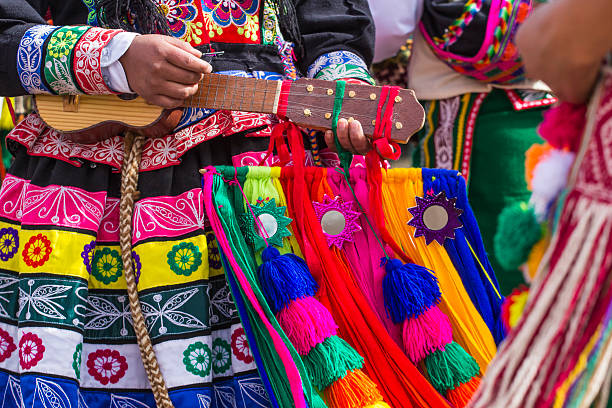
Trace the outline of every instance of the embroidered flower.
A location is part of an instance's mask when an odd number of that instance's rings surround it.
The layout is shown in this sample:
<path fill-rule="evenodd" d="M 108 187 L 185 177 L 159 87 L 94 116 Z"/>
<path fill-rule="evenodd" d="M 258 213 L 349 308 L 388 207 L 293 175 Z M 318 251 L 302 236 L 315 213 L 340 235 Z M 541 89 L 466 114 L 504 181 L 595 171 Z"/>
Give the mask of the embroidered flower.
<path fill-rule="evenodd" d="M 259 8 L 259 0 L 202 0 L 203 11 L 210 12 L 215 23 L 222 27 L 227 27 L 231 24 L 238 26 L 243 26 L 247 21 L 247 16 L 255 15 Z"/>
<path fill-rule="evenodd" d="M 197 246 L 189 242 L 182 242 L 179 244 L 174 246 L 172 250 L 167 254 L 167 261 L 172 271 L 173 271 L 178 275 L 183 275 L 188 276 L 192 273 L 197 270 L 202 263 L 202 255 Z"/>
<path fill-rule="evenodd" d="M 107 285 L 112 282 L 116 282 L 122 274 L 123 268 L 122 261 L 118 251 L 107 247 L 100 250 L 95 250 L 92 261 L 92 270 L 91 274 L 97 279 Z"/>
<path fill-rule="evenodd" d="M 12 352 L 16 350 L 16 346 L 13 339 L 8 332 L 0 328 L 0 362 L 4 361 L 11 356 Z"/>
<path fill-rule="evenodd" d="M 232 350 L 237 359 L 247 364 L 251 364 L 254 360 L 249 347 L 247 338 L 245 333 L 244 328 L 240 327 L 233 332 L 232 337 L 232 345 L 231 343 Z"/>
<path fill-rule="evenodd" d="M 208 251 L 209 268 L 216 270 L 221 270 L 222 266 L 221 258 L 218 246 L 215 237 L 213 233 L 209 233 L 206 235 Z"/>
<path fill-rule="evenodd" d="M 93 254 L 96 244 L 95 240 L 92 240 L 90 243 L 85 245 L 83 250 L 81 253 L 81 257 L 83 258 L 83 262 L 89 274 L 92 272 L 91 268 L 93 256 Z"/>
<path fill-rule="evenodd" d="M 226 372 L 229 368 L 231 364 L 231 351 L 230 346 L 227 342 L 220 338 L 216 338 L 213 342 L 212 347 L 212 360 L 213 370 L 215 374 L 220 374 Z"/>
<path fill-rule="evenodd" d="M 89 374 L 102 384 L 106 386 L 109 382 L 115 385 L 126 373 L 128 366 L 125 357 L 120 354 L 117 350 L 103 349 L 104 350 L 99 349 L 89 354 L 87 364 Z"/>
<path fill-rule="evenodd" d="M 13 257 L 17 253 L 19 245 L 19 241 L 18 232 L 13 228 L 9 227 L 0 229 L 0 260 L 7 261 Z"/>
<path fill-rule="evenodd" d="M 202 343 L 199 341 L 189 345 L 183 353 L 184 357 L 183 362 L 187 370 L 192 373 L 201 377 L 205 377 L 209 375 L 211 367 L 211 351 L 208 345 Z"/>
<path fill-rule="evenodd" d="M 80 380 L 80 370 L 82 358 L 82 343 L 78 343 L 76 347 L 75 351 L 73 354 L 73 359 L 72 366 L 74 370 L 76 378 Z"/>
<path fill-rule="evenodd" d="M 76 43 L 78 37 L 76 33 L 71 31 L 59 31 L 57 34 L 52 36 L 49 42 L 48 49 L 49 55 L 55 58 L 60 58 L 63 56 L 68 56 L 70 52 Z"/>
<path fill-rule="evenodd" d="M 38 234 L 30 238 L 30 239 L 26 244 L 22 252 L 23 259 L 28 266 L 35 268 L 41 266 L 48 261 L 52 250 L 50 241 L 44 234 Z"/>
<path fill-rule="evenodd" d="M 193 41 L 197 44 L 201 42 L 198 36 L 202 34 L 202 22 L 194 22 L 198 12 L 193 0 L 156 0 L 159 8 L 168 21 L 168 25 L 173 35 L 186 41 Z"/>
<path fill-rule="evenodd" d="M 133 267 L 135 274 L 135 280 L 137 285 L 139 282 L 139 277 L 140 279 L 142 264 L 141 266 L 140 256 L 134 251 L 132 251 L 132 261 Z"/>
<path fill-rule="evenodd" d="M 45 349 L 41 339 L 36 334 L 29 332 L 22 334 L 19 344 L 19 352 L 20 364 L 23 369 L 29 369 L 37 365 L 37 364 L 43 357 Z"/>

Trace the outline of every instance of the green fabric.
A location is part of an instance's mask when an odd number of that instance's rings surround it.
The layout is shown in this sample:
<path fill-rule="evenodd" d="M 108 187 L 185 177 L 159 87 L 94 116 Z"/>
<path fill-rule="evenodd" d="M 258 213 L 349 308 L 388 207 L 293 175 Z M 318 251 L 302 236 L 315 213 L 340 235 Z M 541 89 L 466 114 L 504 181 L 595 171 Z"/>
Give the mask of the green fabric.
<path fill-rule="evenodd" d="M 518 269 L 504 269 L 494 255 L 494 237 L 497 230 L 498 216 L 505 207 L 516 202 L 529 200 L 530 194 L 527 188 L 524 169 L 525 153 L 532 144 L 543 142 L 536 132 L 536 128 L 542 120 L 543 109 L 538 108 L 521 111 L 515 111 L 505 91 L 496 88 L 484 99 L 475 123 L 470 164 L 468 191 L 468 198 L 476 217 L 490 261 L 499 283 L 502 295 L 508 295 L 515 287 L 524 282 L 523 275 Z M 436 167 L 436 160 L 434 135 L 439 123 L 440 106 L 438 101 L 422 101 L 426 112 L 425 127 L 417 134 L 418 145 L 413 154 L 414 167 Z M 479 94 L 460 95 L 460 104 L 453 131 L 453 169 L 461 171 L 462 156 L 457 161 L 457 154 L 463 154 L 470 113 Z"/>
<path fill-rule="evenodd" d="M 237 216 L 233 209 L 244 209 L 242 194 L 238 188 L 229 189 L 221 176 L 215 175 L 213 186 L 213 203 L 222 224 L 233 254 L 246 277 L 267 318 L 278 333 L 289 350 L 300 374 L 305 395 L 309 406 L 321 406 L 321 402 L 317 400 L 306 370 L 299 355 L 281 328 L 269 307 L 258 285 L 256 277 L 256 263 L 252 251 L 246 243 L 238 225 Z M 258 369 L 264 369 L 268 375 L 275 394 L 281 406 L 295 406 L 292 397 L 287 378 L 280 359 L 274 349 L 272 341 L 265 327 L 254 309 L 248 308 L 249 319 L 253 328 L 257 344 L 265 367 L 258 367 Z M 242 183 L 248 169 L 238 169 L 238 178 Z M 232 293 L 233 296 L 241 296 L 249 306 L 249 302 L 242 288 L 240 288 L 240 293 Z"/>
<path fill-rule="evenodd" d="M 472 154 L 468 198 L 476 217 L 491 264 L 498 280 L 503 296 L 511 293 L 512 289 L 524 282 L 523 275 L 519 270 L 504 269 L 493 254 L 493 243 L 498 224 L 498 217 L 504 208 L 517 202 L 529 200 L 530 196 L 525 179 L 525 152 L 535 143 L 544 142 L 535 131 L 542 119 L 542 109 L 535 109 L 516 112 L 513 108 L 510 101 L 504 91 L 494 90 L 484 101 L 476 122 Z"/>

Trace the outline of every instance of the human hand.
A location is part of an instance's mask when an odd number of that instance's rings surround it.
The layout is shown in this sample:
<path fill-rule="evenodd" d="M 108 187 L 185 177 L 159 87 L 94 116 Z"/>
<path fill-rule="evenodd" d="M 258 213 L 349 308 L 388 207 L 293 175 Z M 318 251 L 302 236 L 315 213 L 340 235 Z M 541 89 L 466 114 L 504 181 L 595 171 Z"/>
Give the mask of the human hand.
<path fill-rule="evenodd" d="M 363 129 L 359 121 L 353 119 L 350 123 L 345 119 L 339 119 L 337 126 L 337 135 L 341 146 L 345 149 L 354 154 L 365 155 L 372 149 L 372 144 L 364 134 Z M 336 151 L 333 132 L 329 130 L 325 132 L 325 140 L 327 145 L 332 151 Z"/>
<path fill-rule="evenodd" d="M 202 53 L 187 43 L 172 37 L 152 34 L 135 37 L 131 45 L 120 60 L 125 72 L 130 88 L 149 103 L 166 108 L 172 108 L 181 106 L 183 100 L 195 94 L 203 74 L 212 72 L 212 68 L 210 64 L 200 59 Z"/>

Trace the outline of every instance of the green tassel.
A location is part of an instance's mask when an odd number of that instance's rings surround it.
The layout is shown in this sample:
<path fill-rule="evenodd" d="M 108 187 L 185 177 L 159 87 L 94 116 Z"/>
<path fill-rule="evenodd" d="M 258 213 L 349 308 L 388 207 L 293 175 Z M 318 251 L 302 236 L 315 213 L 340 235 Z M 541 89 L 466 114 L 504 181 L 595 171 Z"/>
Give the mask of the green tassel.
<path fill-rule="evenodd" d="M 495 255 L 501 266 L 508 270 L 513 270 L 518 269 L 520 265 L 527 261 L 530 252 L 533 247 L 542 237 L 542 227 L 538 222 L 533 208 L 523 201 L 509 206 L 503 209 L 498 218 L 498 225 L 496 233 L 494 237 L 494 247 Z"/>
<path fill-rule="evenodd" d="M 467 383 L 475 376 L 479 374 L 480 369 L 474 358 L 470 355 L 459 345 L 453 341 L 445 346 L 445 350 L 437 350 L 425 357 L 425 364 L 431 383 L 437 391 L 444 395 L 447 390 L 454 389 L 460 385 Z"/>
<path fill-rule="evenodd" d="M 302 358 L 309 375 L 313 383 L 319 390 L 323 390 L 339 379 L 344 377 L 347 371 L 363 367 L 364 360 L 347 342 L 337 336 L 330 336 L 310 350 L 308 354 Z"/>
<path fill-rule="evenodd" d="M 311 408 L 328 408 L 324 401 L 323 400 L 316 392 L 317 391 L 313 391 L 311 403 Z"/>

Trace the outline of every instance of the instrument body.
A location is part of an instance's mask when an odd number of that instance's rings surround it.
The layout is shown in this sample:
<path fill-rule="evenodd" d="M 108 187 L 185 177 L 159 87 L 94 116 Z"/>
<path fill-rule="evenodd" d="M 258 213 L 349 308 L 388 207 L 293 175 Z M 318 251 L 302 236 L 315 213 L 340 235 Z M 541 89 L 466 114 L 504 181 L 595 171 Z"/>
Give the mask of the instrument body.
<path fill-rule="evenodd" d="M 79 143 L 95 143 L 128 130 L 136 130 L 151 138 L 162 137 L 170 133 L 176 126 L 182 114 L 182 109 L 166 110 L 157 106 L 148 104 L 141 98 L 123 99 L 115 95 L 37 95 L 35 99 L 38 113 L 46 124 Z M 211 74 L 207 74 L 201 82 L 198 93 L 184 101 L 184 106 L 214 109 L 221 109 L 251 112 L 278 114 L 280 104 L 284 104 L 284 116 L 299 126 L 323 130 L 331 128 L 331 119 L 335 96 L 335 82 L 303 78 L 292 82 L 284 102 L 280 100 L 282 81 L 276 81 Z M 379 105 L 381 88 L 369 85 L 347 84 L 340 117 L 348 119 L 352 118 L 360 121 L 367 136 L 372 136 Z M 412 90 L 400 90 L 400 94 L 395 98 L 392 119 L 391 139 L 400 143 L 404 143 L 424 125 L 425 113 Z"/>

